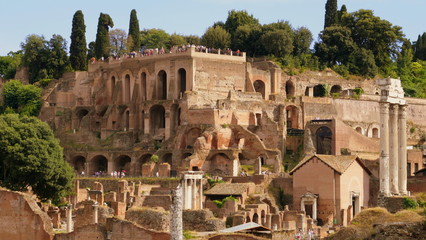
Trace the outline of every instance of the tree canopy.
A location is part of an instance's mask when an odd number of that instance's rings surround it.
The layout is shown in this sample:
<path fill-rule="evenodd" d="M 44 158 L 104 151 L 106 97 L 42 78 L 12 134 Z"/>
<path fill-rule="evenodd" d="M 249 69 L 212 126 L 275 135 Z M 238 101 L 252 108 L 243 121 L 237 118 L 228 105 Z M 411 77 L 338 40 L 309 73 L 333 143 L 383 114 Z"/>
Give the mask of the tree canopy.
<path fill-rule="evenodd" d="M 0 116 L 0 184 L 4 187 L 18 191 L 24 191 L 31 187 L 32 191 L 43 201 L 50 199 L 58 203 L 61 198 L 70 192 L 72 188 L 73 170 L 63 159 L 63 151 L 49 126 L 45 123 L 35 117 L 21 116 L 14 114 L 5 114 Z"/>
<path fill-rule="evenodd" d="M 84 16 L 81 10 L 77 10 L 73 17 L 71 34 L 70 55 L 70 62 L 73 69 L 77 71 L 82 71 L 87 70 L 87 49 L 85 33 L 86 31 L 86 27 L 84 21 Z"/>
<path fill-rule="evenodd" d="M 217 27 L 210 27 L 201 38 L 201 43 L 206 46 L 211 48 L 222 49 L 228 48 L 230 47 L 231 37 L 229 33 L 226 30 L 219 26 L 215 26 Z"/>
<path fill-rule="evenodd" d="M 108 14 L 100 13 L 100 15 L 98 21 L 97 31 L 95 45 L 95 54 L 96 58 L 101 59 L 102 57 L 107 58 L 109 57 L 110 49 L 110 44 L 109 36 L 108 31 L 109 33 L 109 27 L 114 27 L 114 24 L 112 19 Z"/>
<path fill-rule="evenodd" d="M 337 22 L 338 15 L 337 12 L 337 0 L 327 0 L 325 7 L 325 15 L 324 28 L 330 27 L 331 26 Z"/>
<path fill-rule="evenodd" d="M 42 104 L 41 100 L 41 96 L 42 90 L 39 88 L 31 84 L 25 85 L 21 82 L 17 80 L 10 80 L 4 84 L 3 89 L 3 100 L 4 106 L 2 107 L 8 111 L 12 111 L 20 114 L 33 116 L 37 116 Z"/>
<path fill-rule="evenodd" d="M 129 31 L 128 40 L 130 41 L 129 44 L 130 45 L 129 48 L 130 51 L 139 51 L 140 49 L 141 44 L 140 35 L 139 20 L 138 22 L 137 14 L 135 9 L 134 8 L 131 12 L 129 26 Z"/>

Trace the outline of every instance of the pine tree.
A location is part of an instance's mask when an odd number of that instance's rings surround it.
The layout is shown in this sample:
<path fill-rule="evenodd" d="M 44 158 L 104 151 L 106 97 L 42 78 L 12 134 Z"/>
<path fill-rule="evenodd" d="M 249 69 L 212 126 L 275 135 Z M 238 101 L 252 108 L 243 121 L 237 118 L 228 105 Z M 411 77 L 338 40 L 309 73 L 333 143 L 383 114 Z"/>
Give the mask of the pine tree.
<path fill-rule="evenodd" d="M 109 56 L 109 45 L 110 47 L 108 31 L 109 33 L 109 27 L 113 27 L 115 25 L 114 24 L 111 18 L 108 14 L 101 13 L 98 22 L 97 32 L 96 36 L 95 47 L 95 57 L 99 59 L 103 57 L 106 58 Z"/>
<path fill-rule="evenodd" d="M 328 27 L 336 23 L 337 19 L 337 0 L 327 0 L 325 7 L 326 12 L 325 13 L 325 19 L 324 28 Z"/>
<path fill-rule="evenodd" d="M 77 10 L 73 17 L 72 26 L 71 38 L 70 53 L 70 60 L 72 68 L 77 71 L 83 71 L 87 70 L 87 50 L 85 33 L 86 31 L 86 27 L 84 21 L 84 16 L 81 10 Z"/>
<path fill-rule="evenodd" d="M 132 41 L 130 43 L 130 51 L 139 51 L 141 43 L 140 37 L 140 33 L 139 22 L 137 16 L 136 10 L 134 8 L 131 12 L 129 25 L 129 29 L 128 36 L 129 34 L 128 41 Z"/>

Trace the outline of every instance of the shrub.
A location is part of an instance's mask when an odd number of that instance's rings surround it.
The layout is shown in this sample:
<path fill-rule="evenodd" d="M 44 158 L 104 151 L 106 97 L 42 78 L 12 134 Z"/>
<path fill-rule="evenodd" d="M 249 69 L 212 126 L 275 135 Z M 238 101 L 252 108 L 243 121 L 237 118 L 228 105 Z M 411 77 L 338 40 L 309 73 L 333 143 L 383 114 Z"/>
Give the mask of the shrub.
<path fill-rule="evenodd" d="M 406 209 L 414 209 L 419 207 L 418 203 L 413 199 L 411 198 L 405 197 L 403 200 L 403 208 Z"/>

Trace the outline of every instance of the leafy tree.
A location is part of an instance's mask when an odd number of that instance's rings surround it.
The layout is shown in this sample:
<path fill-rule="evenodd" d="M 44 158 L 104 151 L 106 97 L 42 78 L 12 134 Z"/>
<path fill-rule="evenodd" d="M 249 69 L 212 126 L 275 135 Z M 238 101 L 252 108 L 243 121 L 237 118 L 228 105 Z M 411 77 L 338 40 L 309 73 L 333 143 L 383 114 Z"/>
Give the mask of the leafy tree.
<path fill-rule="evenodd" d="M 131 42 L 129 47 L 129 51 L 138 51 L 140 50 L 141 42 L 140 33 L 139 22 L 137 16 L 136 10 L 134 8 L 131 12 L 129 26 L 129 37 L 128 37 Z"/>
<path fill-rule="evenodd" d="M 47 53 L 45 44 L 46 42 L 43 36 L 33 34 L 28 36 L 25 43 L 21 43 L 21 47 L 24 53 L 23 58 L 23 65 L 28 67 L 29 74 L 30 78 L 30 83 L 33 83 L 42 78 L 46 78 L 48 76 L 43 76 L 43 69 L 47 68 L 46 58 Z"/>
<path fill-rule="evenodd" d="M 189 36 L 184 36 L 185 40 L 188 44 L 195 45 L 200 45 L 201 40 L 199 36 L 193 35 L 187 35 Z"/>
<path fill-rule="evenodd" d="M 176 34 L 172 34 L 171 36 L 170 34 L 170 41 L 168 45 L 171 47 L 176 46 L 188 45 L 187 44 L 188 42 L 186 40 L 184 36 Z"/>
<path fill-rule="evenodd" d="M 21 64 L 22 60 L 22 53 L 23 52 L 20 51 L 16 52 L 9 52 L 7 56 L 0 56 L 0 77 L 4 78 L 5 79 L 11 79 L 15 77 L 16 71 Z"/>
<path fill-rule="evenodd" d="M 0 115 L 0 184 L 4 187 L 18 191 L 26 191 L 30 186 L 32 190 L 42 201 L 50 199 L 57 203 L 61 198 L 71 191 L 72 187 L 73 172 L 71 168 L 63 159 L 63 151 L 49 126 L 45 123 L 34 117 L 22 116 L 15 114 Z"/>
<path fill-rule="evenodd" d="M 201 41 L 202 44 L 208 47 L 214 48 L 221 49 L 229 48 L 231 40 L 231 36 L 230 35 L 226 30 L 221 27 L 217 26 L 218 27 L 212 27 L 208 28 L 204 35 L 202 36 Z"/>
<path fill-rule="evenodd" d="M 31 84 L 27 85 L 23 85 L 21 81 L 15 80 L 10 80 L 4 84 L 3 91 L 3 100 L 5 109 L 10 108 L 13 112 L 18 113 L 25 115 L 37 116 L 42 105 L 41 100 L 41 96 L 42 90 L 39 88 Z"/>
<path fill-rule="evenodd" d="M 356 49 L 356 45 L 351 37 L 351 33 L 350 29 L 346 27 L 336 26 L 332 26 L 326 28 L 319 34 L 320 42 L 315 44 L 315 54 L 319 57 L 320 61 L 324 63 L 330 67 L 336 64 L 347 64 L 349 60 L 349 55 Z"/>
<path fill-rule="evenodd" d="M 77 71 L 83 71 L 87 70 L 87 50 L 85 33 L 86 31 L 86 27 L 84 21 L 84 16 L 81 10 L 78 10 L 74 15 L 72 23 L 71 41 L 70 50 L 70 62 L 73 69 Z"/>
<path fill-rule="evenodd" d="M 95 57 L 99 59 L 103 57 L 106 58 L 109 56 L 110 47 L 109 42 L 109 37 L 108 33 L 109 31 L 109 27 L 114 27 L 114 24 L 112 18 L 107 14 L 101 13 L 98 20 L 98 24 L 96 37 L 95 46 Z"/>
<path fill-rule="evenodd" d="M 325 14 L 324 29 L 331 26 L 336 23 L 337 19 L 337 0 L 327 0 L 325 7 Z"/>
<path fill-rule="evenodd" d="M 294 49 L 293 50 L 293 54 L 296 55 L 300 55 L 309 52 L 309 48 L 313 39 L 312 34 L 310 30 L 304 27 L 300 27 L 294 31 L 293 42 Z"/>
<path fill-rule="evenodd" d="M 423 35 L 418 35 L 417 41 L 414 44 L 414 55 L 415 59 L 424 60 L 426 60 L 426 33 L 421 34 Z"/>
<path fill-rule="evenodd" d="M 228 16 L 226 21 L 224 25 L 224 29 L 230 33 L 232 37 L 238 27 L 244 25 L 249 25 L 253 24 L 254 25 L 258 25 L 259 23 L 258 19 L 254 18 L 253 15 L 249 15 L 245 10 L 240 11 L 232 10 L 228 12 Z"/>
<path fill-rule="evenodd" d="M 362 48 L 356 48 L 356 50 L 349 56 L 350 60 L 349 68 L 350 72 L 354 74 L 363 76 L 368 78 L 372 78 L 378 73 L 378 69 L 375 63 L 374 56 L 372 52 L 372 51 Z"/>
<path fill-rule="evenodd" d="M 70 65 L 69 59 L 67 55 L 67 43 L 65 39 L 60 35 L 54 34 L 50 40 L 47 44 L 48 50 L 47 68 L 48 76 L 58 79 L 67 71 L 71 70 Z"/>
<path fill-rule="evenodd" d="M 95 47 L 96 43 L 93 41 L 88 44 L 88 49 L 87 58 L 88 60 L 94 57 L 96 58 L 95 51 Z"/>
<path fill-rule="evenodd" d="M 161 29 L 157 29 L 153 28 L 154 29 L 146 29 L 141 32 L 141 45 L 146 49 L 161 48 L 165 48 L 169 47 L 170 37 L 168 33 Z"/>
<path fill-rule="evenodd" d="M 244 52 L 248 52 L 246 53 L 251 56 L 255 56 L 260 53 L 265 52 L 262 47 L 260 42 L 260 38 L 262 35 L 262 27 L 259 25 L 251 25 L 247 24 L 249 25 L 243 25 L 238 27 L 235 32 L 234 37 L 233 44 L 233 48 L 234 50 L 238 49 Z"/>
<path fill-rule="evenodd" d="M 277 29 L 279 30 L 270 31 L 266 33 L 261 37 L 261 41 L 264 47 L 268 52 L 269 53 L 273 54 L 277 57 L 283 57 L 290 54 L 293 50 L 293 41 L 292 37 L 291 32 L 281 29 Z"/>
<path fill-rule="evenodd" d="M 110 50 L 110 54 L 112 55 L 119 56 L 125 54 L 130 46 L 127 44 L 131 45 L 133 43 L 127 41 L 127 33 L 122 29 L 114 29 L 109 32 Z"/>
<path fill-rule="evenodd" d="M 346 5 L 343 4 L 341 7 L 341 8 L 337 13 L 337 23 L 340 23 L 342 20 L 342 16 L 345 14 L 347 14 L 347 9 Z"/>

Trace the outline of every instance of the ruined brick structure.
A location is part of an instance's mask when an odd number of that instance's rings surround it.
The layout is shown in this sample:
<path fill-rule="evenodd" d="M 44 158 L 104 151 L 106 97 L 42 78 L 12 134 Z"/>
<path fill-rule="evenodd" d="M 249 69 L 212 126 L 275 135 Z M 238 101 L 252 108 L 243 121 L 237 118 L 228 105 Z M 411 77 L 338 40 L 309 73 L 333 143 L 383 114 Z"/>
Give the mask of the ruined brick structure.
<path fill-rule="evenodd" d="M 330 140 L 333 144 L 329 154 L 339 155 L 346 152 L 359 153 L 371 159 L 378 159 L 379 113 L 379 87 L 371 80 L 346 80 L 331 71 L 317 72 L 307 72 L 294 76 L 287 75 L 276 65 L 271 62 L 251 59 L 247 61 L 244 53 L 240 56 L 199 52 L 194 46 L 182 52 L 174 50 L 170 53 L 93 63 L 87 72 L 66 73 L 60 80 L 51 83 L 44 94 L 45 105 L 42 109 L 40 117 L 54 128 L 65 148 L 66 159 L 79 174 L 91 175 L 98 171 L 108 175 L 115 171 L 136 176 L 154 176 L 158 173 L 168 177 L 168 167 L 172 176 L 182 171 L 201 170 L 214 175 L 237 176 L 241 165 L 253 165 L 259 158 L 262 164 L 273 165 L 276 172 L 280 171 L 286 148 L 295 150 L 300 143 L 286 142 L 287 132 L 291 135 L 296 131 L 305 129 L 305 125 L 316 120 L 330 119 L 334 123 L 321 129 L 311 129 L 313 144 L 316 148 L 322 144 L 317 141 Z M 418 99 L 407 99 L 407 122 L 425 128 L 426 111 L 423 111 L 426 101 Z M 359 97 L 355 94 L 355 88 L 362 88 L 365 93 Z M 324 91 L 330 93 L 333 98 L 319 98 Z M 152 163 L 151 157 L 155 154 L 160 158 L 158 163 Z M 347 136 L 355 141 L 348 146 Z"/>

